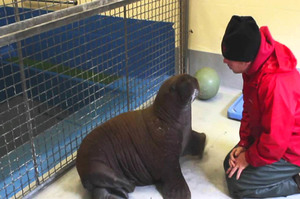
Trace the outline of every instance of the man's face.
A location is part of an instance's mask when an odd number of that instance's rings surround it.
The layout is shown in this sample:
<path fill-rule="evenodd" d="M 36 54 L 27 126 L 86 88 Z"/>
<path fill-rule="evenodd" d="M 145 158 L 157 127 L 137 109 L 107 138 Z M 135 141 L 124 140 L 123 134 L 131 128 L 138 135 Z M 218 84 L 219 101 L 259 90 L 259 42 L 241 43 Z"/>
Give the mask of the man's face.
<path fill-rule="evenodd" d="M 225 57 L 223 61 L 223 62 L 228 65 L 229 68 L 235 73 L 242 73 L 247 72 L 247 71 L 249 68 L 251 64 L 250 60 L 249 62 L 247 62 L 235 61 L 226 59 Z"/>

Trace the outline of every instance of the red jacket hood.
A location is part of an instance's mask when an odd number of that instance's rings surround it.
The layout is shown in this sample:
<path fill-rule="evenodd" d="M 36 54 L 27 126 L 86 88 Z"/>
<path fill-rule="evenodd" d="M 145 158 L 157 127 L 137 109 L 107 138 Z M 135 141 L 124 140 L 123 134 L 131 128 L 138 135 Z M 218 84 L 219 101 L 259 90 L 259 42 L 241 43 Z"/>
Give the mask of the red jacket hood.
<path fill-rule="evenodd" d="M 271 73 L 276 71 L 277 72 L 285 72 L 293 70 L 296 66 L 297 65 L 297 61 L 295 57 L 289 48 L 273 39 L 269 31 L 268 27 L 264 26 L 260 28 L 261 38 L 261 44 L 257 55 L 250 68 L 246 73 L 248 74 L 246 75 L 251 75 L 257 72 L 266 61 L 269 60 L 275 63 L 268 66 L 270 67 L 265 69 L 265 72 Z M 268 60 L 269 56 L 271 58 Z"/>

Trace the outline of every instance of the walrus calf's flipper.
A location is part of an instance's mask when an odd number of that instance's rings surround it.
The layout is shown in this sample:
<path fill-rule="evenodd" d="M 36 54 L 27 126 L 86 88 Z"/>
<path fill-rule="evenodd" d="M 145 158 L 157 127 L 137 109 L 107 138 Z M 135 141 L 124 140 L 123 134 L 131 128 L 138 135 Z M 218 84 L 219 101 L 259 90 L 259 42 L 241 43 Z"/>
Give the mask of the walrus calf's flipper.
<path fill-rule="evenodd" d="M 191 198 L 191 194 L 187 184 L 182 174 L 179 163 L 177 163 L 174 167 L 166 171 L 167 172 L 163 174 L 163 181 L 161 187 L 161 192 L 163 196 L 164 199 L 189 199 Z"/>
<path fill-rule="evenodd" d="M 197 156 L 201 159 L 202 159 L 204 151 L 204 150 L 206 143 L 206 137 L 205 133 L 199 133 L 192 130 L 192 133 L 189 141 L 182 155 L 190 155 Z"/>
<path fill-rule="evenodd" d="M 191 199 L 191 193 L 187 184 L 181 171 L 179 160 L 180 156 L 185 153 L 202 157 L 205 144 L 205 134 L 194 132 L 191 126 L 191 104 L 196 97 L 199 91 L 199 87 L 197 79 L 187 74 L 180 74 L 172 77 L 165 81 L 160 88 L 152 105 L 142 110 L 130 111 L 119 115 L 109 120 L 92 130 L 83 140 L 77 152 L 76 167 L 81 180 L 84 187 L 92 193 L 93 199 L 113 199 L 128 198 L 128 193 L 132 192 L 136 186 L 141 186 L 155 184 L 160 191 L 164 199 Z"/>
<path fill-rule="evenodd" d="M 91 165 L 90 174 L 86 175 L 83 179 L 82 177 L 82 183 L 85 188 L 92 192 L 93 199 L 127 199 L 128 197 L 128 193 L 132 192 L 136 186 L 131 183 L 125 178 L 119 175 L 113 170 L 105 165 L 101 163 L 96 162 L 92 162 Z"/>
<path fill-rule="evenodd" d="M 128 194 L 125 192 L 119 192 L 116 190 L 111 190 L 104 188 L 96 188 L 92 190 L 92 199 L 126 199 L 128 198 Z"/>

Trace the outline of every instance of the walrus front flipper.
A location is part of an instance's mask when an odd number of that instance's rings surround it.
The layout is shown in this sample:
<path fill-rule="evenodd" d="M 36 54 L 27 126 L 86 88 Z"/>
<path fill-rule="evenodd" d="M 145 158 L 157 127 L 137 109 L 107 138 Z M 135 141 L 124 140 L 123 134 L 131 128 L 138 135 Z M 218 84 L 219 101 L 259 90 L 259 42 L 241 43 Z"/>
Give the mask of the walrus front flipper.
<path fill-rule="evenodd" d="M 204 150 L 206 143 L 206 137 L 205 133 L 199 133 L 195 131 L 192 130 L 190 139 L 182 155 L 195 155 L 199 156 L 200 160 L 203 156 Z"/>
<path fill-rule="evenodd" d="M 120 190 L 111 190 L 104 188 L 94 188 L 92 191 L 92 199 L 127 199 L 128 197 L 128 196 L 127 192 Z"/>
<path fill-rule="evenodd" d="M 161 181 L 160 183 L 156 185 L 158 190 L 159 190 L 162 195 L 164 199 L 190 199 L 191 197 L 191 193 L 182 173 L 181 170 L 179 162 L 167 158 L 168 160 L 164 163 L 167 164 L 164 171 L 163 172 L 162 176 Z"/>
<path fill-rule="evenodd" d="M 176 176 L 176 178 L 173 178 L 174 176 L 169 180 L 161 184 L 161 187 L 158 187 L 158 189 L 162 189 L 160 191 L 164 199 L 189 199 L 191 198 L 191 194 L 188 186 L 181 172 L 180 171 L 180 176 Z M 174 175 L 173 173 L 172 175 Z"/>

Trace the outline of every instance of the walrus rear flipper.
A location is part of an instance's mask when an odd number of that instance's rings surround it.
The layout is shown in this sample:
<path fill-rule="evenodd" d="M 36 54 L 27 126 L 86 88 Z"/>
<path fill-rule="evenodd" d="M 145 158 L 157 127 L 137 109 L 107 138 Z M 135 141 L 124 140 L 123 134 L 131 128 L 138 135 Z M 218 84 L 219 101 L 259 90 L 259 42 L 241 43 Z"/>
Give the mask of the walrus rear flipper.
<path fill-rule="evenodd" d="M 94 188 L 92 192 L 92 199 L 127 199 L 128 197 L 128 193 L 122 190 L 116 190 L 114 189 L 112 190 L 104 188 Z"/>
<path fill-rule="evenodd" d="M 83 176 L 81 180 L 84 187 L 90 191 L 91 191 L 93 195 L 93 199 L 101 199 L 105 198 L 120 199 L 128 198 L 128 193 L 133 192 L 133 191 L 135 187 L 136 186 L 131 183 L 124 177 L 120 175 L 110 168 L 105 165 L 105 164 L 97 162 L 93 162 L 89 170 L 89 173 Z"/>

